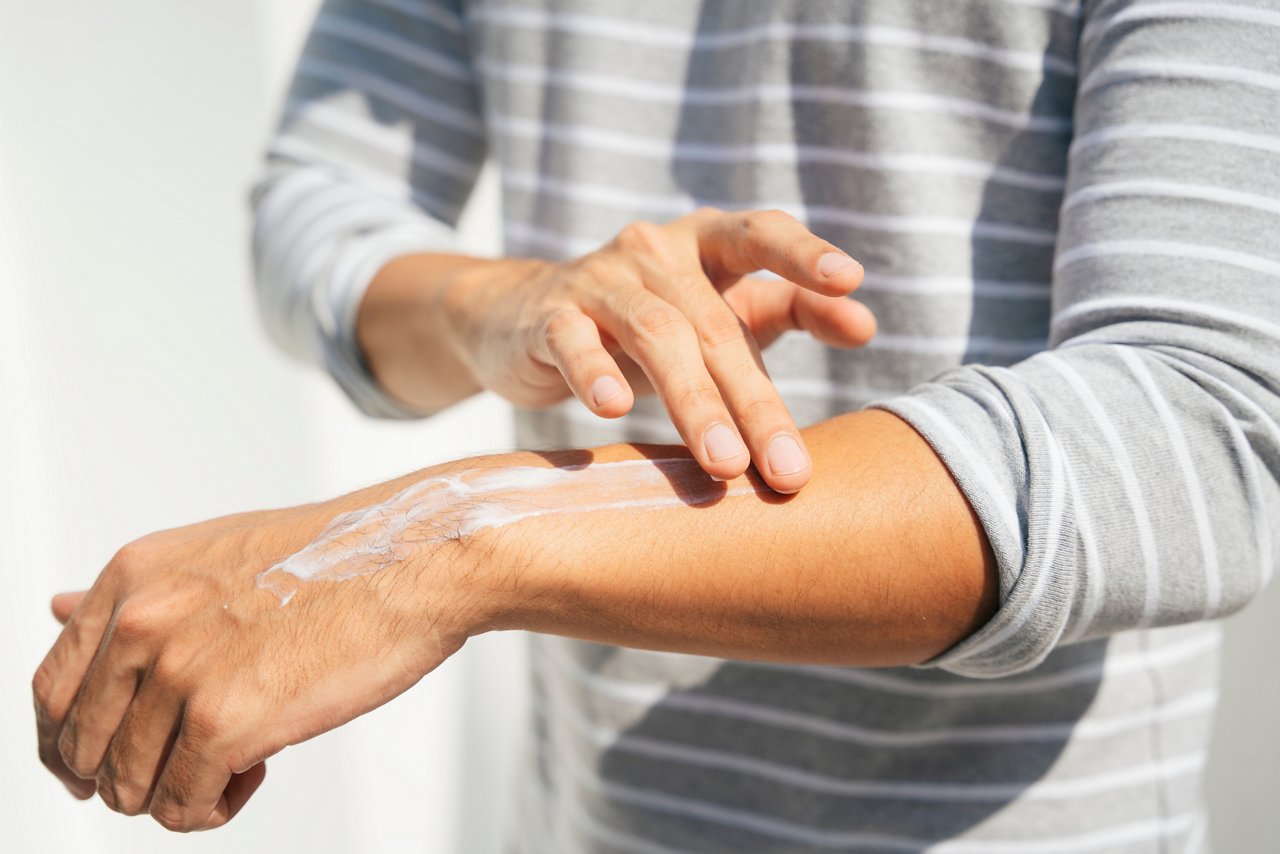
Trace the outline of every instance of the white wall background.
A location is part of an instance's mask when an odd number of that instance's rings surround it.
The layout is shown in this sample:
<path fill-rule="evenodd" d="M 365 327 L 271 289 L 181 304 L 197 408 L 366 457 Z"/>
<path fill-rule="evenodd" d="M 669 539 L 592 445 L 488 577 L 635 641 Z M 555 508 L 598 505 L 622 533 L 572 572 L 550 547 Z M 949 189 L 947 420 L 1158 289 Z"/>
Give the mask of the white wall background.
<path fill-rule="evenodd" d="M 160 3 L 141 0 L 0 0 L 0 569 L 5 585 L 0 614 L 0 852 L 405 851 L 484 853 L 496 851 L 510 762 L 518 754 L 523 702 L 523 648 L 517 636 L 481 638 L 400 700 L 328 736 L 289 750 L 269 763 L 268 781 L 242 815 L 223 831 L 192 837 L 172 837 L 145 819 L 123 819 L 96 802 L 76 803 L 41 769 L 35 754 L 28 679 L 57 632 L 46 606 L 50 593 L 86 586 L 119 544 L 148 531 L 232 511 L 312 500 L 444 459 L 507 447 L 512 438 L 503 404 L 485 397 L 425 424 L 382 424 L 360 419 L 319 373 L 283 361 L 260 334 L 248 280 L 246 195 L 293 57 L 316 0 L 230 0 Z M 1280 649 L 1280 589 L 1229 627 L 1225 695 L 1210 792 L 1219 852 L 1279 851 L 1280 688 L 1270 656 Z M 490 183 L 468 213 L 467 236 L 476 252 L 492 251 L 497 202 Z"/>

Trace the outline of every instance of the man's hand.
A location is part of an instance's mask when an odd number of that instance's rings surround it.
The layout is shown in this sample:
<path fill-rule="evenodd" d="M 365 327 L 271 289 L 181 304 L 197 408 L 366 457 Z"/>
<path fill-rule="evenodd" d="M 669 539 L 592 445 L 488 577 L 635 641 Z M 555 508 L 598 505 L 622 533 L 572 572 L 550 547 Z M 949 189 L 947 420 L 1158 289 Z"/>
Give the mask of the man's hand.
<path fill-rule="evenodd" d="M 322 504 L 229 517 L 148 536 L 121 550 L 81 601 L 61 596 L 53 605 L 67 625 L 33 679 L 41 758 L 76 795 L 88 798 L 96 789 L 108 805 L 129 815 L 148 811 L 169 829 L 212 828 L 228 821 L 262 782 L 262 761 L 275 752 L 347 722 L 399 695 L 481 631 L 524 629 L 610 644 L 718 657 L 849 666 L 897 666 L 925 662 L 974 632 L 996 609 L 999 589 L 995 561 L 977 517 L 932 448 L 907 423 L 883 411 L 842 415 L 804 430 L 817 464 L 811 485 L 785 499 L 744 479 L 721 487 L 656 465 L 686 458 L 681 447 L 617 445 L 583 451 L 503 454 L 435 467 Z M 307 552 L 322 572 L 286 563 L 320 536 L 323 549 Z M 256 583 L 270 567 L 292 575 L 297 584 Z M 564 477 L 583 471 L 584 455 L 600 477 L 574 480 L 566 498 Z M 530 468 L 561 467 L 552 477 L 530 476 Z M 648 479 L 627 479 L 648 464 Z M 439 487 L 457 500 L 442 505 Z"/>
<path fill-rule="evenodd" d="M 98 793 L 108 806 L 129 816 L 148 812 L 165 827 L 179 831 L 219 827 L 235 815 L 262 782 L 266 757 L 346 722 L 402 693 L 461 646 L 466 636 L 448 617 L 460 612 L 447 590 L 434 591 L 438 611 L 398 592 L 408 573 L 381 573 L 341 583 L 305 585 L 285 608 L 274 594 L 254 586 L 257 573 L 305 545 L 338 514 L 384 497 L 374 489 L 341 500 L 290 510 L 242 514 L 148 536 L 120 550 L 87 594 L 57 596 L 52 607 L 66 627 L 33 678 L 40 755 L 45 765 L 80 799 Z M 414 586 L 431 586 L 432 571 L 412 573 Z"/>
<path fill-rule="evenodd" d="M 759 351 L 787 330 L 799 329 L 834 347 L 861 346 L 875 333 L 875 322 L 868 309 L 847 297 L 861 282 L 862 266 L 787 214 L 774 211 L 725 212 L 705 209 L 667 224 L 632 223 L 603 248 L 566 263 L 510 260 L 487 262 L 441 256 L 409 256 L 387 265 L 373 282 L 360 312 L 359 339 L 379 380 L 406 402 L 428 409 L 480 388 L 489 389 L 523 407 L 543 407 L 573 395 L 600 417 L 617 418 L 631 409 L 636 393 L 657 392 L 688 449 L 708 473 L 725 480 L 742 474 L 752 462 L 773 490 L 797 492 L 811 477 L 811 462 L 800 433 L 765 370 Z M 772 271 L 782 282 L 744 278 L 757 271 Z"/>

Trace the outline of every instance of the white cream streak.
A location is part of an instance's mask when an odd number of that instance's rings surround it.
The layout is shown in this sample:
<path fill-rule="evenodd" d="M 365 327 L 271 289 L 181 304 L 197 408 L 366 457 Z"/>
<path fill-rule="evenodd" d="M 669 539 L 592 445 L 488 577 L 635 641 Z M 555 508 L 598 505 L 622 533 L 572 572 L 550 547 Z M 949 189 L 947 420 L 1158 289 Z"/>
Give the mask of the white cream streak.
<path fill-rule="evenodd" d="M 647 459 L 554 468 L 530 467 L 475 469 L 430 478 L 406 488 L 386 501 L 336 517 L 312 543 L 257 576 L 257 587 L 273 591 L 285 606 L 303 582 L 340 581 L 381 571 L 406 559 L 423 544 L 466 537 L 480 530 L 503 527 L 533 517 L 620 509 L 651 510 L 708 503 L 723 497 L 748 494 L 768 489 L 745 478 L 716 483 L 691 459 Z"/>

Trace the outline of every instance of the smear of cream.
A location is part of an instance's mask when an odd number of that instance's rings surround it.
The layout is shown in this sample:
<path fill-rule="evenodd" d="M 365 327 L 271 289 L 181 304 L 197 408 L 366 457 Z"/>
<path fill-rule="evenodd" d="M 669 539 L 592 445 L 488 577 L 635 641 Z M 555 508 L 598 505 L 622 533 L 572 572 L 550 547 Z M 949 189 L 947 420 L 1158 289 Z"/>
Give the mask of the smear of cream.
<path fill-rule="evenodd" d="M 282 606 L 288 603 L 302 583 L 345 580 L 377 572 L 402 562 L 424 544 L 467 537 L 480 530 L 504 527 L 532 517 L 622 509 L 651 510 L 706 503 L 725 497 L 764 491 L 744 477 L 726 483 L 713 481 L 692 459 L 647 459 L 556 468 L 520 467 L 466 470 L 421 481 L 380 503 L 336 517 L 310 545 L 257 575 L 257 586 L 277 594 Z"/>

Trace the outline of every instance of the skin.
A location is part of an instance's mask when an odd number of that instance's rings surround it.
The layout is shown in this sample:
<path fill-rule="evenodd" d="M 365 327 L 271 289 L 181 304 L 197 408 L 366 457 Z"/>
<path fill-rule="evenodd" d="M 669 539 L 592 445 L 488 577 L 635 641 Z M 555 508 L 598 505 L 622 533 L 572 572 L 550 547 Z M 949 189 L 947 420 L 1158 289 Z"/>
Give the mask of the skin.
<path fill-rule="evenodd" d="M 265 758 L 368 712 L 405 691 L 478 633 L 518 628 L 619 645 L 733 658 L 856 666 L 904 665 L 926 661 L 972 633 L 995 611 L 995 564 L 981 526 L 940 460 L 910 425 L 883 411 L 856 412 L 798 430 L 764 371 L 758 350 L 788 329 L 801 329 L 836 347 L 862 344 L 875 330 L 866 308 L 844 297 L 862 278 L 857 264 L 783 214 L 702 211 L 666 226 L 636 224 L 598 252 L 568 263 L 414 255 L 389 264 L 374 281 L 360 313 L 359 337 L 374 374 L 399 399 L 425 412 L 488 387 L 525 406 L 545 405 L 575 394 L 600 416 L 619 417 L 641 392 L 659 395 L 689 448 L 622 445 L 549 454 L 515 453 L 454 462 L 311 506 L 235 515 L 151 535 L 121 548 L 87 593 L 56 596 L 52 609 L 65 628 L 32 679 L 40 757 L 72 793 L 181 831 L 214 828 L 230 820 L 262 784 Z M 287 607 L 255 583 L 258 573 L 305 547 L 339 515 L 380 502 L 422 479 L 482 467 L 569 465 L 681 456 L 694 459 L 713 479 L 752 478 L 758 492 L 658 510 L 606 510 L 570 516 L 540 516 L 459 539 L 419 544 L 401 564 L 347 581 L 303 583 Z M 744 442 L 737 455 L 712 455 L 702 439 L 718 424 Z M 801 465 L 786 470 L 771 464 L 770 445 L 780 437 L 794 438 Z M 620 390 L 598 404 L 590 392 L 604 376 Z M 741 278 L 762 268 L 784 277 L 781 282 Z"/>
<path fill-rule="evenodd" d="M 321 504 L 228 517 L 148 536 L 120 550 L 84 598 L 58 597 L 53 609 L 67 624 L 33 679 L 41 760 L 78 797 L 100 796 L 109 807 L 129 815 L 148 813 L 173 831 L 216 828 L 234 816 L 262 781 L 264 760 L 285 747 L 319 735 L 399 695 L 482 631 L 523 629 L 627 646 L 744 659 L 864 666 L 906 665 L 926 661 L 973 632 L 993 613 L 997 597 L 994 562 L 979 523 L 943 465 L 913 429 L 891 414 L 871 411 L 838 417 L 803 431 L 815 463 L 813 480 L 801 493 L 787 497 L 767 490 L 700 505 L 639 512 L 609 510 L 565 516 L 541 516 L 465 538 L 422 545 L 401 565 L 346 581 L 304 583 L 287 606 L 254 584 L 257 572 L 303 547 L 337 515 L 384 500 L 414 482 L 465 468 L 565 465 L 687 455 L 680 447 L 617 445 L 586 451 L 491 456 L 440 466 Z"/>
<path fill-rule="evenodd" d="M 803 438 L 764 368 L 759 351 L 787 330 L 798 329 L 833 347 L 862 346 L 875 334 L 875 320 L 865 306 L 846 297 L 861 283 L 863 270 L 856 261 L 785 213 L 773 211 L 724 212 L 708 208 L 664 225 L 636 221 L 598 251 L 561 264 L 526 258 L 489 261 L 458 256 L 412 255 L 388 264 L 371 283 L 358 317 L 357 334 L 374 375 L 393 396 L 422 413 L 437 411 L 483 389 L 491 389 L 521 407 L 545 407 L 573 395 L 600 417 L 617 418 L 631 410 L 636 394 L 657 393 L 689 450 L 708 473 L 724 479 L 742 475 L 751 463 L 774 490 L 787 493 L 800 489 L 813 474 Z M 744 278 L 759 271 L 773 272 L 783 281 Z"/>

